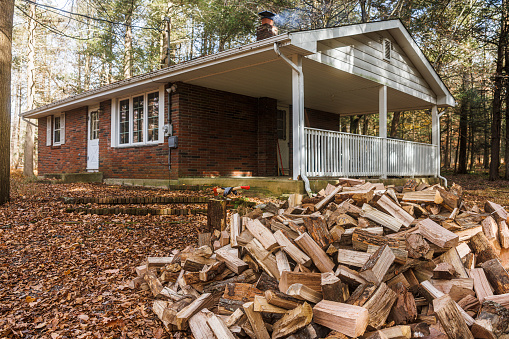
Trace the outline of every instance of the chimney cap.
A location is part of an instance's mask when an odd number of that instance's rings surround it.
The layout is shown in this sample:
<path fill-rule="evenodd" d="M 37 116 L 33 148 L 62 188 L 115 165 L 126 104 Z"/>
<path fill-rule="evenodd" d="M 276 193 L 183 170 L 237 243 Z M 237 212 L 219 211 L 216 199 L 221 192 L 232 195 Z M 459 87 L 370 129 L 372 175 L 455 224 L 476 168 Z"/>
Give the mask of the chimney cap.
<path fill-rule="evenodd" d="M 257 14 L 260 16 L 263 20 L 263 18 L 267 18 L 272 19 L 276 14 L 273 13 L 268 11 L 263 11 Z"/>

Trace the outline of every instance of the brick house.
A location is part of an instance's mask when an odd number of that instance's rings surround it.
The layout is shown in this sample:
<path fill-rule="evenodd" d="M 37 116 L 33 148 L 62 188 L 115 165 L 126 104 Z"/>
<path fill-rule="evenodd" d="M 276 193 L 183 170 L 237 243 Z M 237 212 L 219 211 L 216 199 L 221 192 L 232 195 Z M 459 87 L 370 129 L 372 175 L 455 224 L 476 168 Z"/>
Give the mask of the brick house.
<path fill-rule="evenodd" d="M 258 30 L 258 41 L 241 47 L 206 56 L 117 82 L 58 101 L 22 114 L 25 118 L 38 119 L 39 174 L 88 172 L 99 171 L 106 178 L 145 179 L 176 179 L 188 177 L 231 176 L 275 176 L 284 174 L 293 178 L 348 176 L 439 176 L 439 109 L 456 105 L 454 99 L 399 20 L 384 21 L 276 35 L 270 16 L 265 16 Z M 387 138 L 387 112 L 412 110 L 429 109 L 432 119 L 432 144 L 424 144 Z M 340 132 L 339 116 L 379 113 L 379 137 L 371 137 Z"/>

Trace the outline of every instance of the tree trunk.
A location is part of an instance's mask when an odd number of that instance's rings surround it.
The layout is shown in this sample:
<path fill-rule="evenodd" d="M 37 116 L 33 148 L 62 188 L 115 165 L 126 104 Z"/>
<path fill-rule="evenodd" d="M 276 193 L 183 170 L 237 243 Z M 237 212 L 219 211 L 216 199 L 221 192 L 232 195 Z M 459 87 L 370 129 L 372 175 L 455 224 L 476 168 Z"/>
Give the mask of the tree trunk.
<path fill-rule="evenodd" d="M 450 167 L 450 156 L 449 152 L 450 134 L 450 125 L 451 121 L 450 117 L 450 113 L 447 113 L 446 128 L 446 137 L 445 141 L 444 158 L 444 168 L 447 169 Z"/>
<path fill-rule="evenodd" d="M 492 181 L 499 179 L 500 153 L 501 129 L 501 102 L 502 80 L 502 74 L 504 57 L 504 53 L 507 41 L 506 36 L 507 35 L 506 28 L 506 10 L 505 12 L 506 1 L 503 1 L 502 6 L 502 13 L 500 33 L 498 42 L 497 51 L 496 72 L 494 84 L 494 88 L 492 110 L 491 144 L 491 159 L 489 175 L 489 180 Z"/>
<path fill-rule="evenodd" d="M 506 90 L 505 101 L 506 105 L 505 110 L 506 129 L 505 142 L 505 156 L 504 154 L 505 170 L 504 179 L 509 181 L 509 84 L 506 80 L 505 84 Z M 505 45 L 505 75 L 509 74 L 509 48 Z"/>
<path fill-rule="evenodd" d="M 128 78 L 132 77 L 132 67 L 133 63 L 132 58 L 132 16 L 132 11 L 128 16 L 126 23 L 126 33 L 124 39 L 125 56 L 124 63 L 124 78 Z"/>
<path fill-rule="evenodd" d="M 467 174 L 467 152 L 468 130 L 468 117 L 470 102 L 469 81 L 466 72 L 463 75 L 462 91 L 463 93 L 460 103 L 460 112 L 459 135 L 459 154 L 458 167 L 457 174 Z"/>
<path fill-rule="evenodd" d="M 350 133 L 354 134 L 358 134 L 359 130 L 359 128 L 360 116 L 350 116 Z"/>
<path fill-rule="evenodd" d="M 10 195 L 10 120 L 11 102 L 10 98 L 11 84 L 12 39 L 14 0 L 1 0 L 0 23 L 0 205 L 9 201 Z"/>
<path fill-rule="evenodd" d="M 397 132 L 399 124 L 400 117 L 401 115 L 401 111 L 398 111 L 393 113 L 393 118 L 391 122 L 390 137 L 394 138 L 397 136 Z"/>
<path fill-rule="evenodd" d="M 35 16 L 35 3 L 30 4 L 28 23 L 28 53 L 27 76 L 27 110 L 31 110 L 35 108 L 34 102 L 35 100 L 35 46 L 34 41 L 35 35 L 36 23 L 33 19 Z M 24 150 L 23 173 L 25 177 L 34 177 L 34 143 L 33 126 L 30 124 L 26 124 Z"/>

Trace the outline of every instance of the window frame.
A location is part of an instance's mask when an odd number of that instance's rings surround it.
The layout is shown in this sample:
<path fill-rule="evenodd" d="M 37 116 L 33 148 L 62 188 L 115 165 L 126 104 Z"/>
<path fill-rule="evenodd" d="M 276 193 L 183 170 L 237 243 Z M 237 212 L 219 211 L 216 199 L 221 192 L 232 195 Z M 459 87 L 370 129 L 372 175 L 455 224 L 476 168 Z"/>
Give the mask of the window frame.
<path fill-rule="evenodd" d="M 57 114 L 53 115 L 51 121 L 52 121 L 51 126 L 52 132 L 51 130 L 52 141 L 51 145 L 54 146 L 60 146 L 64 144 L 65 144 L 65 114 L 63 113 L 59 113 L 61 114 Z M 57 130 L 59 133 L 59 140 L 57 143 L 56 139 L 56 136 Z M 58 129 L 56 128 L 57 118 L 58 118 L 59 127 Z"/>
<path fill-rule="evenodd" d="M 112 115 L 112 126 L 111 131 L 113 136 L 112 139 L 112 147 L 121 148 L 126 147 L 151 146 L 164 143 L 164 135 L 163 131 L 165 107 L 164 102 L 165 99 L 164 94 L 164 86 L 147 91 L 135 93 L 129 96 L 120 97 L 113 100 Z M 158 139 L 150 141 L 148 139 L 148 96 L 154 93 L 158 93 L 158 123 L 157 127 L 158 131 Z M 143 126 L 142 132 L 143 140 L 138 142 L 134 142 L 134 129 L 135 125 L 134 118 L 133 99 L 140 96 L 143 96 L 143 118 L 142 122 Z M 120 143 L 120 102 L 124 100 L 129 100 L 129 143 Z"/>

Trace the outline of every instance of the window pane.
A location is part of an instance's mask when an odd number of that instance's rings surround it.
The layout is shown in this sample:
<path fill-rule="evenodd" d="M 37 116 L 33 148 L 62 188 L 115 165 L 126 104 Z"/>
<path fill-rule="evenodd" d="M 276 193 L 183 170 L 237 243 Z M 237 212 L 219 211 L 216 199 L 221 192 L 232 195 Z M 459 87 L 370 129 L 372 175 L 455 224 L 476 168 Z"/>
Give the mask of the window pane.
<path fill-rule="evenodd" d="M 54 143 L 60 143 L 60 128 L 61 130 L 60 121 L 60 116 L 55 116 L 54 119 Z"/>
<path fill-rule="evenodd" d="M 99 118 L 98 113 L 97 111 L 90 113 L 90 120 L 91 118 L 90 125 L 90 132 L 91 140 L 94 140 L 99 138 L 98 134 L 99 130 L 98 123 Z"/>
<path fill-rule="evenodd" d="M 148 141 L 157 141 L 159 138 L 158 134 L 159 120 L 159 94 L 160 93 L 157 92 L 148 94 Z"/>
<path fill-rule="evenodd" d="M 133 142 L 135 143 L 139 142 L 143 142 L 143 130 L 144 108 L 144 96 L 134 97 L 133 100 Z"/>
<path fill-rule="evenodd" d="M 120 127 L 119 131 L 120 131 L 119 137 L 120 144 L 124 144 L 129 143 L 129 99 L 125 99 L 127 100 L 121 100 L 119 104 L 120 110 L 120 118 L 119 120 L 120 124 L 119 128 Z"/>

